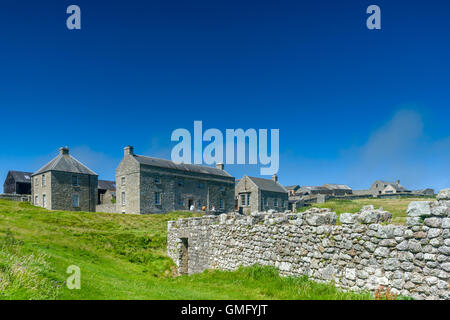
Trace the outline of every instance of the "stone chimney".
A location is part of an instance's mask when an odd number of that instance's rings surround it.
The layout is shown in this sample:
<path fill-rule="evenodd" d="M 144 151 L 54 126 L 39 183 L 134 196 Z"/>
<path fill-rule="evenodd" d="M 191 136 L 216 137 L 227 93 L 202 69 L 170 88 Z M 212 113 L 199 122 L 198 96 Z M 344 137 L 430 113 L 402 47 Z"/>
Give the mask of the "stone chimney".
<path fill-rule="evenodd" d="M 216 163 L 216 168 L 223 171 L 224 169 L 224 164 L 222 163 Z"/>
<path fill-rule="evenodd" d="M 134 155 L 134 150 L 133 146 L 128 146 L 124 148 L 124 156 L 131 155 L 131 156 Z"/>
<path fill-rule="evenodd" d="M 275 174 L 272 176 L 272 180 L 275 182 L 278 182 L 278 178 L 277 174 Z"/>
<path fill-rule="evenodd" d="M 68 155 L 69 153 L 69 149 L 66 145 L 65 147 L 61 147 L 59 150 L 60 154 L 63 155 Z"/>
<path fill-rule="evenodd" d="M 398 186 L 400 184 L 400 180 L 396 180 L 396 183 L 394 183 Z"/>

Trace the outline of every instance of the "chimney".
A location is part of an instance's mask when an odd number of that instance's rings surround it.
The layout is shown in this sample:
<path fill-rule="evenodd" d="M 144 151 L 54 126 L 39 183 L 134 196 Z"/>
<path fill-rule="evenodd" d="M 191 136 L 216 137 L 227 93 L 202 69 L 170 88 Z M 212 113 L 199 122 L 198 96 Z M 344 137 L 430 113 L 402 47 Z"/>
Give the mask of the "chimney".
<path fill-rule="evenodd" d="M 133 146 L 128 146 L 124 148 L 124 156 L 130 155 L 134 155 L 134 150 Z"/>
<path fill-rule="evenodd" d="M 398 186 L 400 184 L 400 180 L 396 180 L 396 185 Z"/>
<path fill-rule="evenodd" d="M 216 163 L 216 168 L 223 171 L 224 169 L 224 164 L 222 163 Z"/>
<path fill-rule="evenodd" d="M 274 182 L 278 182 L 278 177 L 275 173 L 272 177 L 272 179 Z"/>
<path fill-rule="evenodd" d="M 59 150 L 60 154 L 63 155 L 68 155 L 69 153 L 69 149 L 66 145 L 65 147 L 61 147 Z"/>

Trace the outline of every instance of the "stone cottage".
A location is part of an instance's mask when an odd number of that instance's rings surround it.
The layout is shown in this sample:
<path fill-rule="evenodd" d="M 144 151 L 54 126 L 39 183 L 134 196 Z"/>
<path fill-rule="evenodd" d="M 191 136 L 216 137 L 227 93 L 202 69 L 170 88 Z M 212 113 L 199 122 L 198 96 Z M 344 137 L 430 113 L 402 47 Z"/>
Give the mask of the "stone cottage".
<path fill-rule="evenodd" d="M 412 192 L 401 185 L 399 180 L 398 180 L 394 183 L 395 182 L 390 182 L 379 180 L 377 180 L 371 185 L 370 190 L 373 195 L 385 194 L 402 193 L 409 193 Z"/>
<path fill-rule="evenodd" d="M 133 147 L 129 146 L 124 148 L 124 156 L 116 171 L 117 212 L 134 214 L 163 213 L 179 210 L 189 210 L 193 206 L 195 211 L 200 211 L 204 206 L 205 212 L 210 212 L 214 206 L 217 214 L 234 210 L 234 194 L 235 178 L 226 172 L 223 164 L 217 164 L 216 168 L 212 167 L 180 163 L 175 163 L 169 160 L 155 158 L 134 154 Z"/>
<path fill-rule="evenodd" d="M 236 187 L 235 194 L 239 212 L 245 214 L 249 214 L 256 211 L 263 211 L 274 210 L 277 212 L 282 212 L 288 209 L 288 192 L 278 181 L 277 175 L 273 175 L 272 180 L 254 177 L 244 176 L 239 182 Z"/>
<path fill-rule="evenodd" d="M 62 147 L 60 151 L 59 155 L 32 175 L 32 204 L 52 210 L 83 211 L 89 211 L 94 212 L 96 207 L 98 188 L 98 175 L 70 155 L 68 147 Z"/>

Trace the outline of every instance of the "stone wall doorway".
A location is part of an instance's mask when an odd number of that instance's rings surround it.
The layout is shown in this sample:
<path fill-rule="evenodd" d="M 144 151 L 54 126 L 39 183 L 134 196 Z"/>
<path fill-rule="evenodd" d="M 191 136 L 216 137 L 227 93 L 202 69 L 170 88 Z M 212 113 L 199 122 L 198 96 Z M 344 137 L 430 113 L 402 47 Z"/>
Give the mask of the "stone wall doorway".
<path fill-rule="evenodd" d="M 188 273 L 188 268 L 189 264 L 188 257 L 188 238 L 180 238 L 181 242 L 180 259 L 180 264 L 179 268 L 180 272 L 180 275 L 187 275 Z"/>

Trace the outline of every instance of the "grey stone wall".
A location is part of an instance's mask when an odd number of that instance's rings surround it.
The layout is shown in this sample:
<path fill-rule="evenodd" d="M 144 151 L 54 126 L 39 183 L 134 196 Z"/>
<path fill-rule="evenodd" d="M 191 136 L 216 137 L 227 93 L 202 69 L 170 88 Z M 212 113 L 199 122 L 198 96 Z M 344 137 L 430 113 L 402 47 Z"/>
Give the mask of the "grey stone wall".
<path fill-rule="evenodd" d="M 337 215 L 328 209 L 313 208 L 303 213 L 296 214 L 274 213 L 255 213 L 249 216 L 232 213 L 198 218 L 181 219 L 168 223 L 168 254 L 179 267 L 179 272 L 191 274 L 208 269 L 234 270 L 240 266 L 249 266 L 255 264 L 276 266 L 284 276 L 296 276 L 307 275 L 314 280 L 321 282 L 333 281 L 340 288 L 357 291 L 364 290 L 375 291 L 381 285 L 390 287 L 393 292 L 419 299 L 449 299 L 450 249 L 450 201 L 441 197 L 438 201 L 413 202 L 409 205 L 407 226 L 389 224 L 392 215 L 386 211 L 367 206 L 358 213 L 345 213 L 340 215 L 340 225 L 336 225 Z M 187 244 L 187 250 L 183 250 L 183 242 Z"/>
<path fill-rule="evenodd" d="M 31 202 L 31 195 L 10 194 L 0 194 L 0 199 L 22 202 Z"/>

